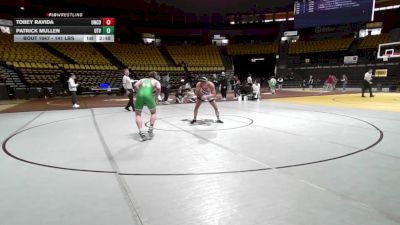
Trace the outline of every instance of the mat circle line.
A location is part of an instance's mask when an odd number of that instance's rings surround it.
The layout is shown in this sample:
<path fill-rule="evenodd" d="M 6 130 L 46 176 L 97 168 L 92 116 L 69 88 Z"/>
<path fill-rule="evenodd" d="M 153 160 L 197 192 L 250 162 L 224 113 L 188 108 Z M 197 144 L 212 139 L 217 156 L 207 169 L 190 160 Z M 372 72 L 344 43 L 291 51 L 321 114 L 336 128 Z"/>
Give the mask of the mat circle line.
<path fill-rule="evenodd" d="M 50 165 L 31 161 L 17 156 L 11 153 L 7 148 L 7 143 L 14 137 L 24 132 L 40 127 L 47 125 L 65 121 L 87 117 L 89 116 L 76 117 L 72 118 L 59 120 L 46 123 L 38 125 L 18 131 L 6 138 L 2 144 L 2 148 L 4 153 L 10 157 L 22 162 L 30 164 L 49 168 L 65 170 L 81 172 L 106 173 L 112 173 L 121 175 L 140 176 L 180 176 L 203 175 L 232 174 L 239 173 L 243 173 L 263 171 L 278 169 L 281 169 L 297 167 L 321 163 L 347 157 L 370 149 L 375 146 L 381 142 L 384 136 L 383 132 L 380 128 L 373 124 L 367 121 L 357 118 L 345 115 L 334 113 L 314 111 L 315 110 L 301 110 L 304 111 L 308 111 L 320 113 L 329 114 L 335 115 L 357 120 L 361 122 L 365 123 L 372 127 L 379 132 L 379 138 L 373 143 L 366 147 L 346 154 L 324 159 L 318 160 L 302 163 L 280 166 L 274 167 L 265 167 L 253 169 L 240 170 L 218 171 L 213 172 L 173 173 L 119 173 L 115 171 L 109 170 L 95 170 L 87 169 L 71 168 L 59 166 Z"/>

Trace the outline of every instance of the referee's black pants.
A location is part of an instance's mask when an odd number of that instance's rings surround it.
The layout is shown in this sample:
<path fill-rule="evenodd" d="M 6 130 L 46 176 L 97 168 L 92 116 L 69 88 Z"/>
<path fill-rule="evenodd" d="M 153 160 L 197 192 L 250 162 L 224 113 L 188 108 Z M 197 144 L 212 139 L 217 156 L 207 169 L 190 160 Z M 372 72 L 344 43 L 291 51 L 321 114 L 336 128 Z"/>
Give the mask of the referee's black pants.
<path fill-rule="evenodd" d="M 128 89 L 129 94 L 128 95 L 129 101 L 126 106 L 125 108 L 128 109 L 130 107 L 132 107 L 132 110 L 135 110 L 134 105 L 133 99 L 134 95 L 133 89 Z"/>
<path fill-rule="evenodd" d="M 365 90 L 368 89 L 370 94 L 370 98 L 371 97 L 373 96 L 372 91 L 371 85 L 368 81 L 364 80 L 363 82 L 362 89 L 362 97 L 364 97 Z"/>
<path fill-rule="evenodd" d="M 225 85 L 221 85 L 221 92 L 222 98 L 225 98 L 225 100 L 227 95 L 227 91 L 228 87 Z"/>

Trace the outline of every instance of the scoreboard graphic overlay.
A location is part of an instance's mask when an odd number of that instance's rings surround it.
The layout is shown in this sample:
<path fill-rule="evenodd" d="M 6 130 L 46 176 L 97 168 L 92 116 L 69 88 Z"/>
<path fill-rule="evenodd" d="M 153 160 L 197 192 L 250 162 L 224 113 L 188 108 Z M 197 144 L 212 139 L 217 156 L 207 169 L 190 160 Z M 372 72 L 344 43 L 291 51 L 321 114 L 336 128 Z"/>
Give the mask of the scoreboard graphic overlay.
<path fill-rule="evenodd" d="M 16 18 L 14 21 L 14 26 L 13 30 L 14 36 L 14 42 L 98 42 L 96 43 L 105 42 L 114 42 L 114 25 L 115 23 L 114 18 Z"/>

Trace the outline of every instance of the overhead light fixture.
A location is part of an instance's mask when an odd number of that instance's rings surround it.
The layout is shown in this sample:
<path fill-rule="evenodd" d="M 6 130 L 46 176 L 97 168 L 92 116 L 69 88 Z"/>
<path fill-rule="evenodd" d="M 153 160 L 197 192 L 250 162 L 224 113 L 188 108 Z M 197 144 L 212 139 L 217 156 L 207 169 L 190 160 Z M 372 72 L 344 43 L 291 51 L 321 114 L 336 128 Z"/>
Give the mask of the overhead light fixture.
<path fill-rule="evenodd" d="M 25 9 L 23 5 L 22 7 L 21 5 L 20 10 L 24 10 Z"/>

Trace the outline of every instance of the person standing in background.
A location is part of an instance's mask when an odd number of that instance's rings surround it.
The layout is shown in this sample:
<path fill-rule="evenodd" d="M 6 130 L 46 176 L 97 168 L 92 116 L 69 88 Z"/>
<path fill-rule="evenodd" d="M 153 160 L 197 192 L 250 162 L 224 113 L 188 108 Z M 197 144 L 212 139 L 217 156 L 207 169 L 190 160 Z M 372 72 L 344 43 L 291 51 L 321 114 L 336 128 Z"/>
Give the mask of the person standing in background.
<path fill-rule="evenodd" d="M 336 86 L 338 82 L 338 80 L 336 76 L 334 75 L 332 75 L 333 83 L 333 91 L 335 91 L 336 90 Z"/>
<path fill-rule="evenodd" d="M 282 89 L 283 83 L 283 79 L 284 78 L 280 77 L 277 79 L 278 85 L 278 90 L 281 91 Z"/>
<path fill-rule="evenodd" d="M 229 80 L 230 86 L 230 90 L 233 91 L 234 91 L 234 81 L 235 83 L 234 77 L 230 77 Z"/>
<path fill-rule="evenodd" d="M 348 81 L 348 79 L 346 75 L 344 74 L 343 73 L 341 81 L 342 83 L 342 92 L 345 92 L 346 90 L 347 85 Z"/>
<path fill-rule="evenodd" d="M 259 84 L 257 80 L 255 80 L 252 86 L 253 95 L 253 99 L 260 99 L 261 97 L 260 88 L 261 90 L 260 83 Z"/>
<path fill-rule="evenodd" d="M 214 84 L 216 91 L 217 94 L 219 90 L 219 86 L 220 84 L 218 78 L 216 74 L 213 74 L 213 78 L 212 83 Z"/>
<path fill-rule="evenodd" d="M 77 87 L 80 85 L 76 83 L 75 82 L 76 77 L 75 74 L 71 73 L 70 77 L 68 81 L 68 86 L 69 90 L 71 93 L 71 98 L 73 106 L 71 107 L 75 108 L 79 108 L 80 107 L 77 103 Z"/>
<path fill-rule="evenodd" d="M 312 75 L 311 74 L 308 81 L 309 89 L 309 90 L 313 90 L 314 80 Z"/>
<path fill-rule="evenodd" d="M 161 77 L 157 72 L 154 76 L 154 80 L 155 79 L 159 82 L 161 82 Z"/>
<path fill-rule="evenodd" d="M 238 77 L 236 76 L 234 76 L 234 99 L 236 99 L 241 96 L 240 89 L 241 83 Z"/>
<path fill-rule="evenodd" d="M 228 80 L 225 74 L 225 72 L 222 72 L 221 74 L 220 83 L 221 87 L 221 91 L 222 99 L 220 100 L 226 101 L 227 92 L 228 86 Z"/>
<path fill-rule="evenodd" d="M 252 86 L 253 82 L 252 80 L 252 76 L 250 73 L 247 78 L 247 84 L 250 86 Z"/>
<path fill-rule="evenodd" d="M 277 82 L 274 76 L 273 75 L 269 81 L 269 83 L 270 89 L 272 94 L 275 94 L 276 90 L 276 86 Z"/>
<path fill-rule="evenodd" d="M 134 93 L 131 79 L 129 75 L 130 75 L 129 70 L 128 68 L 124 68 L 123 71 L 123 77 L 122 81 L 123 87 L 124 88 L 129 99 L 129 101 L 125 107 L 125 110 L 130 111 L 131 111 L 129 107 L 132 107 L 132 110 L 135 111 L 133 99 Z"/>
<path fill-rule="evenodd" d="M 327 90 L 329 91 L 333 91 L 333 75 L 329 75 L 326 82 L 327 82 Z"/>
<path fill-rule="evenodd" d="M 371 69 L 369 69 L 368 72 L 365 73 L 362 87 L 362 97 L 366 97 L 364 95 L 365 89 L 369 88 L 370 97 L 374 97 L 373 93 L 372 92 L 371 86 L 372 82 L 372 74 L 373 70 Z"/>
<path fill-rule="evenodd" d="M 307 84 L 307 82 L 304 78 L 301 84 L 302 90 L 304 91 Z"/>
<path fill-rule="evenodd" d="M 291 81 L 295 80 L 295 76 L 293 72 L 292 71 L 289 77 L 290 82 Z"/>
<path fill-rule="evenodd" d="M 265 77 L 263 75 L 260 80 L 260 87 L 262 87 L 265 81 Z"/>
<path fill-rule="evenodd" d="M 164 96 L 163 101 L 164 104 L 169 104 L 168 99 L 169 99 L 170 85 L 170 77 L 168 73 L 162 78 L 161 85 L 161 92 L 162 92 Z"/>
<path fill-rule="evenodd" d="M 323 85 L 321 85 L 321 80 L 318 78 L 317 78 L 314 83 L 314 88 L 322 88 Z"/>

